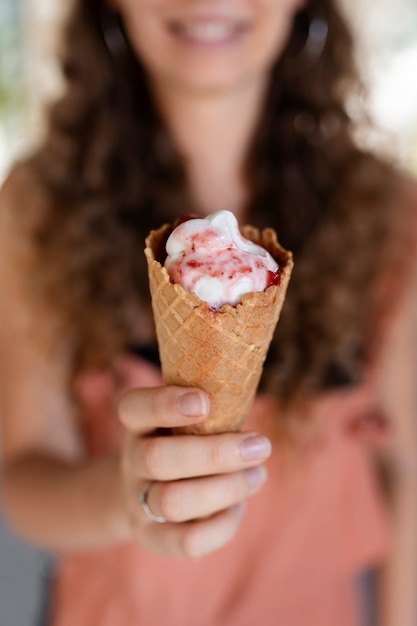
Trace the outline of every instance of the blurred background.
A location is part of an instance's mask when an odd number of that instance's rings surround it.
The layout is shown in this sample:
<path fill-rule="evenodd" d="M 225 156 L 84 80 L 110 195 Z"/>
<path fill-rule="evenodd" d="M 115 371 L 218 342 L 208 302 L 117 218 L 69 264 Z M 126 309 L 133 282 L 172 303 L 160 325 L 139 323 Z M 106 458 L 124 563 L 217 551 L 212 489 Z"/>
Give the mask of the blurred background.
<path fill-rule="evenodd" d="M 55 58 L 61 26 L 72 0 L 0 0 L 0 184 L 14 160 L 34 146 L 42 136 L 44 106 L 59 94 L 61 83 Z M 371 115 L 382 132 L 378 139 L 381 149 L 388 149 L 395 158 L 417 174 L 417 0 L 339 0 L 350 17 L 360 42 L 358 59 L 370 92 L 369 102 Z M 33 626 L 42 600 L 41 588 L 48 571 L 48 556 L 23 544 L 10 534 L 2 521 L 0 509 L 0 626 Z"/>
<path fill-rule="evenodd" d="M 11 162 L 39 139 L 42 133 L 42 112 L 45 104 L 56 96 L 61 86 L 55 55 L 59 38 L 60 27 L 71 4 L 71 0 L 0 0 L 0 181 L 4 177 Z M 359 61 L 367 84 L 370 88 L 370 107 L 376 123 L 389 132 L 388 143 L 393 154 L 417 172 L 417 82 L 415 78 L 417 67 L 417 0 L 336 0 L 342 4 L 345 11 L 351 18 L 360 43 Z"/>

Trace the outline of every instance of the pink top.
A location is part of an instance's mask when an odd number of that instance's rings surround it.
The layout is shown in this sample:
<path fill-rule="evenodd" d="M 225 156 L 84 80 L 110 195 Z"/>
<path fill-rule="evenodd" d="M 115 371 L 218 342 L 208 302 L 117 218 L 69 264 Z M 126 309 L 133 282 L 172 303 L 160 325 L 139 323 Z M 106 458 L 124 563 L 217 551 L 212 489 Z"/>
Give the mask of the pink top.
<path fill-rule="evenodd" d="M 356 571 L 381 559 L 387 546 L 387 531 L 384 513 L 366 453 L 366 447 L 352 431 L 353 421 L 374 411 L 369 386 L 364 386 L 349 392 L 337 392 L 316 403 L 321 424 L 297 453 L 297 463 L 289 469 L 278 448 L 268 462 L 269 481 L 259 494 L 251 498 L 238 535 L 227 547 L 197 561 L 177 560 L 156 556 L 134 544 L 65 558 L 60 562 L 55 595 L 54 626 L 165 626 L 254 626 L 275 626 L 279 623 L 289 626 L 350 626 L 356 624 L 352 580 Z M 79 379 L 79 389 L 86 406 L 86 424 L 91 456 L 99 455 L 117 448 L 121 434 L 117 419 L 110 409 L 112 392 L 110 376 L 104 372 L 87 372 Z M 161 384 L 159 371 L 152 365 L 138 359 L 128 357 L 119 365 L 124 373 L 124 387 Z M 246 425 L 275 438 L 273 413 L 278 408 L 270 398 L 259 396 Z M 102 399 L 107 396 L 107 408 Z"/>

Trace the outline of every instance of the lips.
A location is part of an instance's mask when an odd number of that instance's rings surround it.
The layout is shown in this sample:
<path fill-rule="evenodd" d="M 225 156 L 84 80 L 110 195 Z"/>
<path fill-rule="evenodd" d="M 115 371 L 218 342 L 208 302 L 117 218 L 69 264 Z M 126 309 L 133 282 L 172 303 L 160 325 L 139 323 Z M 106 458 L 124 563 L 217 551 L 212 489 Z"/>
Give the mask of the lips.
<path fill-rule="evenodd" d="M 203 18 L 205 19 L 183 20 L 176 20 L 169 23 L 170 32 L 185 42 L 198 45 L 221 45 L 235 40 L 243 35 L 249 28 L 249 22 L 246 20 L 239 20 L 212 18 Z"/>

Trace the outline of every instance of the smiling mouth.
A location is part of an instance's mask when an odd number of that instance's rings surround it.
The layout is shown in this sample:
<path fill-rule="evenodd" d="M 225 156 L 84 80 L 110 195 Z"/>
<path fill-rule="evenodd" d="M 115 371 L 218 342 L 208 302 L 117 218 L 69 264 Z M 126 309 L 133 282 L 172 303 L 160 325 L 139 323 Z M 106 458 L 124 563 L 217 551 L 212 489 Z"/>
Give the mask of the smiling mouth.
<path fill-rule="evenodd" d="M 249 29 L 249 23 L 246 21 L 236 21 L 216 19 L 203 19 L 188 22 L 178 21 L 174 21 L 170 22 L 169 27 L 171 33 L 185 42 L 197 45 L 219 45 L 229 43 L 237 39 L 246 33 Z"/>

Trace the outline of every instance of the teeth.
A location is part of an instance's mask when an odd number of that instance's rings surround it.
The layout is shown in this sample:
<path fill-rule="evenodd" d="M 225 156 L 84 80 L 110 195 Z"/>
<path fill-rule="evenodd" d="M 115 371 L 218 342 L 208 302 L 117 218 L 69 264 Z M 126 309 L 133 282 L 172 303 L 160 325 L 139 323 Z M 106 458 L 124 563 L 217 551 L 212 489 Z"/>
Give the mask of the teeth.
<path fill-rule="evenodd" d="M 234 33 L 235 29 L 233 25 L 229 23 L 219 22 L 205 22 L 207 23 L 193 24 L 186 24 L 182 26 L 182 30 L 186 37 L 206 43 L 218 42 L 227 39 Z"/>

